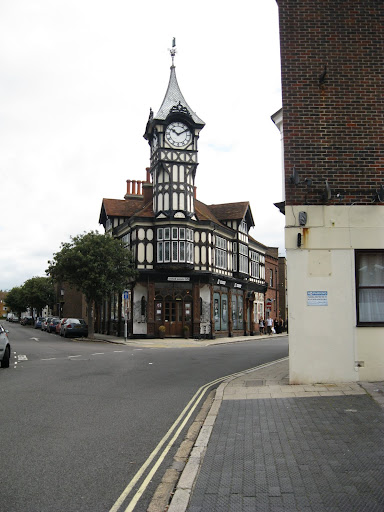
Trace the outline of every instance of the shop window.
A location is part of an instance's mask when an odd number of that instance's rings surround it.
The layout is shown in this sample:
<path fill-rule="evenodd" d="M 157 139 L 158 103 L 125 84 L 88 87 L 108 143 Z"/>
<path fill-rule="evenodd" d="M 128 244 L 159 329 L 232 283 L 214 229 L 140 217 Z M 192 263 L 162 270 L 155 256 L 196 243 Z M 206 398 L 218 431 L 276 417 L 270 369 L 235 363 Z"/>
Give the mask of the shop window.
<path fill-rule="evenodd" d="M 238 328 L 238 324 L 237 319 L 238 321 L 237 306 L 237 298 L 234 294 L 232 297 L 232 325 L 234 330 L 237 330 Z"/>
<path fill-rule="evenodd" d="M 384 250 L 357 250 L 355 254 L 356 286 L 357 325 L 366 326 L 384 325 Z"/>
<path fill-rule="evenodd" d="M 226 294 L 222 294 L 221 297 L 221 303 L 222 307 L 221 312 L 221 330 L 227 330 L 228 328 L 228 297 Z"/>
<path fill-rule="evenodd" d="M 220 294 L 218 293 L 214 293 L 214 315 L 215 331 L 219 331 L 221 330 L 220 321 L 221 303 L 220 298 Z"/>

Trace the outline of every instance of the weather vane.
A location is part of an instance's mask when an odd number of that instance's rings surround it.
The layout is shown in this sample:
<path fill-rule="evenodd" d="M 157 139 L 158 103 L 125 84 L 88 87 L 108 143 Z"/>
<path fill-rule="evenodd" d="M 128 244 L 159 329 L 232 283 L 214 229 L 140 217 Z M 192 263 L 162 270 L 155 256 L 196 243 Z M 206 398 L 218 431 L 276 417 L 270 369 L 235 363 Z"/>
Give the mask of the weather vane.
<path fill-rule="evenodd" d="M 170 49 L 169 50 L 172 60 L 172 66 L 174 66 L 174 58 L 177 52 L 176 47 L 176 41 L 175 36 L 172 41 L 172 48 Z"/>

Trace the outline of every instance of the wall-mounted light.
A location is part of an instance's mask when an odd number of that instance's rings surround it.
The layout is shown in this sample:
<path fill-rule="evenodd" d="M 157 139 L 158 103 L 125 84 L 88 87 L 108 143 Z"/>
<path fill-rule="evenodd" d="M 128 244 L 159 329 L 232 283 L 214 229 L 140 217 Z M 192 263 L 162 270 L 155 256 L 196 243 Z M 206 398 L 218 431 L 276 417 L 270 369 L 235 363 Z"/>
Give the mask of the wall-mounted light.
<path fill-rule="evenodd" d="M 307 222 L 307 213 L 304 211 L 300 211 L 299 214 L 299 222 L 300 226 L 305 226 Z"/>

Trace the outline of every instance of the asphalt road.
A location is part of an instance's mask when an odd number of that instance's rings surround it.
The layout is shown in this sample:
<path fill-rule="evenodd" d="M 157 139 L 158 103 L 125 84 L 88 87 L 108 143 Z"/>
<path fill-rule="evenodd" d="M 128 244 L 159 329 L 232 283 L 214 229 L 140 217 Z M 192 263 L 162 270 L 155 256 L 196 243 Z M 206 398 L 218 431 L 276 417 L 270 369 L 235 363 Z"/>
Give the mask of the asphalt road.
<path fill-rule="evenodd" d="M 0 369 L 0 512 L 105 512 L 110 510 L 199 388 L 219 378 L 287 356 L 288 350 L 287 337 L 197 348 L 174 348 L 160 349 L 68 340 L 27 327 L 6 323 L 12 345 L 12 361 L 9 369 Z M 197 406 L 190 419 L 175 440 L 135 508 L 135 512 L 145 511 L 152 496 L 193 418 L 201 405 L 202 401 Z M 126 510 L 129 499 L 128 495 L 114 510 Z M 139 482 L 133 485 L 132 494 L 139 486 Z"/>

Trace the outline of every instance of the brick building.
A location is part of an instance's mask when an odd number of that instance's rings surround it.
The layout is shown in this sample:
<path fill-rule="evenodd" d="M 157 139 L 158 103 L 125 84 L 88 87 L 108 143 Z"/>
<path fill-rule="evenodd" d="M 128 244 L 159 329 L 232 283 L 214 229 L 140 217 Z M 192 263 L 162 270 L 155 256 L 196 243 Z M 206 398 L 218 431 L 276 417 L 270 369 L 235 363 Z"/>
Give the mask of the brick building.
<path fill-rule="evenodd" d="M 265 259 L 265 273 L 266 283 L 268 287 L 265 296 L 265 319 L 270 317 L 274 320 L 282 318 L 279 305 L 278 270 L 279 259 L 278 258 L 278 248 L 273 247 L 269 247 L 266 252 Z"/>
<path fill-rule="evenodd" d="M 290 350 L 290 379 L 291 383 L 337 381 L 384 380 L 384 207 L 383 135 L 384 131 L 383 100 L 383 3 L 377 0 L 321 0 L 277 0 L 279 11 L 283 111 L 275 115 L 275 121 L 283 135 L 284 149 L 284 175 L 289 314 Z"/>

